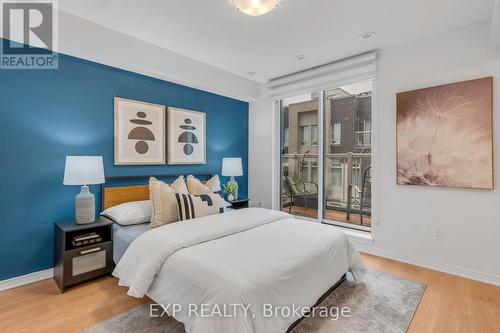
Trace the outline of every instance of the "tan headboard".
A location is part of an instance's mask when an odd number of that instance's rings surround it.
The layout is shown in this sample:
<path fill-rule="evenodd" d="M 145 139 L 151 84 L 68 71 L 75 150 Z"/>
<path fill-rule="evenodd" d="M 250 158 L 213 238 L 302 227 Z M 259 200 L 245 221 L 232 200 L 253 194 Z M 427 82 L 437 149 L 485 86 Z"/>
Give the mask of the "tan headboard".
<path fill-rule="evenodd" d="M 133 176 L 111 177 L 106 178 L 106 184 L 101 185 L 102 204 L 101 211 L 113 206 L 132 201 L 149 200 L 150 197 L 149 192 L 149 185 L 134 185 L 114 186 L 111 184 L 115 181 L 131 180 L 136 183 L 139 182 L 143 184 L 148 182 L 150 177 L 155 177 L 159 179 L 167 179 L 174 180 L 180 175 L 154 175 L 150 176 L 147 175 L 143 176 Z M 216 173 L 207 173 L 205 174 L 193 174 L 195 177 L 209 179 Z"/>
<path fill-rule="evenodd" d="M 129 186 L 107 187 L 103 187 L 103 193 L 102 191 L 103 199 L 103 210 L 113 206 L 132 201 L 149 200 L 149 185 L 137 185 L 135 186 Z"/>

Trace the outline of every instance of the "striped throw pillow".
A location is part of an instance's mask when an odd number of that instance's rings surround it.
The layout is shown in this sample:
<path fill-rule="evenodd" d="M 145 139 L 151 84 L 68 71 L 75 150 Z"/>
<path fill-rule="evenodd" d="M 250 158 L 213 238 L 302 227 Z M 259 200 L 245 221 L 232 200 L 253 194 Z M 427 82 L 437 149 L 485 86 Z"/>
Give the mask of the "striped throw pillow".
<path fill-rule="evenodd" d="M 216 193 L 211 193 L 200 195 L 192 195 L 188 194 L 176 193 L 175 196 L 177 204 L 179 220 L 186 220 L 216 214 L 223 213 L 226 203 L 220 195 Z"/>

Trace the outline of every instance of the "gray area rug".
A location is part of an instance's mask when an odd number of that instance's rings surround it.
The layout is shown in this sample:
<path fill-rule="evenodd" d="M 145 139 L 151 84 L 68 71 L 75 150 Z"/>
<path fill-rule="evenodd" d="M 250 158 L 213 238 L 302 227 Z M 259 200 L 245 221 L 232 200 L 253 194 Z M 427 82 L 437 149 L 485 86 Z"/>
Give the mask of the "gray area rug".
<path fill-rule="evenodd" d="M 326 333 L 339 332 L 346 333 L 365 332 L 388 333 L 405 332 L 408 328 L 425 289 L 425 285 L 410 280 L 406 280 L 387 273 L 369 269 L 363 284 L 354 285 L 347 280 L 336 289 L 321 303 L 320 307 L 335 308 L 350 307 L 350 316 L 340 316 L 335 320 L 330 317 L 324 317 L 319 314 L 304 319 L 298 326 L 293 329 L 292 333 Z M 185 333 L 184 325 L 169 317 L 153 318 L 149 316 L 149 305 L 145 304 L 88 329 L 82 331 L 81 333 Z"/>

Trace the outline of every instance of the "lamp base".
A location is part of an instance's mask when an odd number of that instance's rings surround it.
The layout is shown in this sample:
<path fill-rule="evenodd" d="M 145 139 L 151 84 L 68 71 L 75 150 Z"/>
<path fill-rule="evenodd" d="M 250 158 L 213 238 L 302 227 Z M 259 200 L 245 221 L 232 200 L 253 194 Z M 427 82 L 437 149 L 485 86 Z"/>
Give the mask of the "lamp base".
<path fill-rule="evenodd" d="M 81 187 L 81 192 L 77 195 L 75 199 L 76 215 L 76 224 L 87 224 L 95 222 L 95 197 L 90 191 L 88 186 L 85 185 Z"/>
<path fill-rule="evenodd" d="M 238 199 L 238 185 L 234 177 L 235 176 L 231 176 L 230 181 L 229 180 L 228 184 L 232 183 L 236 184 L 236 189 L 233 194 L 234 199 L 230 200 L 233 201 Z"/>

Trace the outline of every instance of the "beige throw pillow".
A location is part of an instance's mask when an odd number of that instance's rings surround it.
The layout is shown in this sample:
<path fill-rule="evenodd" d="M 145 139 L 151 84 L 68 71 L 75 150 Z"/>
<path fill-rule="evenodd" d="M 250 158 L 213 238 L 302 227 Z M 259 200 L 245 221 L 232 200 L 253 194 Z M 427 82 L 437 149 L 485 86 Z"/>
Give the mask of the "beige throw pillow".
<path fill-rule="evenodd" d="M 186 194 L 188 193 L 188 189 L 186 183 L 184 179 L 184 176 L 181 175 L 171 184 L 170 185 L 176 192 Z"/>
<path fill-rule="evenodd" d="M 187 176 L 187 186 L 189 194 L 196 195 L 201 195 L 208 194 L 213 192 L 220 193 L 221 189 L 220 181 L 218 175 L 214 176 L 204 184 L 198 179 L 191 175 Z"/>
<path fill-rule="evenodd" d="M 176 193 L 187 194 L 187 188 L 182 175 L 175 182 L 170 185 L 151 176 L 149 185 L 151 202 L 152 202 L 152 214 L 150 226 L 148 227 L 153 228 L 166 224 L 178 221 L 179 219 L 177 209 L 177 205 L 175 197 Z"/>

